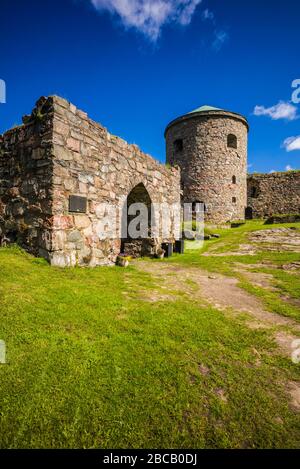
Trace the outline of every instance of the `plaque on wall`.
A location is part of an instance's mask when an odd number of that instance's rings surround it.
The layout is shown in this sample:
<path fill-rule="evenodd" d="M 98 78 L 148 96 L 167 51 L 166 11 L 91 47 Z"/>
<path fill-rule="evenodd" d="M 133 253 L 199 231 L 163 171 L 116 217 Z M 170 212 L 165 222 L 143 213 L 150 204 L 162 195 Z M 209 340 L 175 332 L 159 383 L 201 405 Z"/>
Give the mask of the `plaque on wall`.
<path fill-rule="evenodd" d="M 82 213 L 86 213 L 87 209 L 87 197 L 75 196 L 74 195 L 69 197 L 69 212 Z"/>

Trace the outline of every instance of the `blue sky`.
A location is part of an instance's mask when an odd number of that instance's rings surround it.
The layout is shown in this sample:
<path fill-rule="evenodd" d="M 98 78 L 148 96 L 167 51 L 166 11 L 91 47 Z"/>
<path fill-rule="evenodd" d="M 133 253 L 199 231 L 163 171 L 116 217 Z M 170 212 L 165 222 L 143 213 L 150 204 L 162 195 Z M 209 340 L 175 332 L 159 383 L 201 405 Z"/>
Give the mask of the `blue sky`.
<path fill-rule="evenodd" d="M 7 89 L 6 104 L 0 104 L 0 133 L 21 121 L 21 116 L 30 112 L 36 100 L 42 95 L 57 94 L 66 98 L 88 113 L 90 117 L 107 127 L 109 131 L 122 137 L 131 143 L 135 143 L 161 161 L 165 160 L 164 130 L 169 121 L 204 104 L 212 105 L 244 114 L 250 122 L 249 147 L 249 171 L 266 172 L 300 167 L 300 104 L 292 103 L 292 81 L 300 78 L 300 42 L 299 31 L 300 3 L 293 0 L 222 0 L 1 0 L 1 20 L 0 39 L 1 48 L 0 79 L 5 80 Z"/>

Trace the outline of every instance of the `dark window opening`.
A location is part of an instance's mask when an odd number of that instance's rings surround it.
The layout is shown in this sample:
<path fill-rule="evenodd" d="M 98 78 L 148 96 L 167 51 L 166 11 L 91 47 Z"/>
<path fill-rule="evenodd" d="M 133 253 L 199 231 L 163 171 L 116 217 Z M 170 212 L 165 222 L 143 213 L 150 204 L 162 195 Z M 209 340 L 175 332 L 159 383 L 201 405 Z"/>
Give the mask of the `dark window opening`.
<path fill-rule="evenodd" d="M 258 187 L 254 186 L 251 187 L 250 196 L 252 198 L 257 198 L 259 194 Z"/>
<path fill-rule="evenodd" d="M 237 148 L 237 137 L 235 135 L 231 134 L 229 134 L 227 138 L 227 144 L 228 148 L 238 149 Z"/>
<path fill-rule="evenodd" d="M 183 141 L 182 139 L 178 139 L 174 141 L 174 148 L 175 152 L 181 152 L 183 149 Z"/>
<path fill-rule="evenodd" d="M 236 176 L 232 176 L 232 184 L 236 184 Z"/>
<path fill-rule="evenodd" d="M 203 211 L 206 212 L 206 206 L 204 202 L 202 201 L 194 201 L 192 204 L 192 212 L 195 213 L 200 213 L 203 207 Z"/>
<path fill-rule="evenodd" d="M 236 197 L 232 197 L 232 202 L 234 203 L 238 202 L 237 201 Z"/>

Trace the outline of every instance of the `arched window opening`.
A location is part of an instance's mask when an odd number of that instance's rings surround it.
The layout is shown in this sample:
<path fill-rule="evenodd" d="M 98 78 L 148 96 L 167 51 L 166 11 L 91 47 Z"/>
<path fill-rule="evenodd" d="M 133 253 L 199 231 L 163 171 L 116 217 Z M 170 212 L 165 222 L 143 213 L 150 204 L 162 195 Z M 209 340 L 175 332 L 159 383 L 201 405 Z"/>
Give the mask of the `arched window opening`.
<path fill-rule="evenodd" d="M 237 201 L 236 197 L 232 197 L 232 202 L 234 203 L 238 202 Z"/>
<path fill-rule="evenodd" d="M 237 137 L 233 134 L 229 134 L 227 138 L 227 144 L 228 148 L 238 149 L 237 148 Z"/>
<path fill-rule="evenodd" d="M 232 184 L 236 184 L 236 176 L 234 176 L 236 175 L 232 176 Z"/>

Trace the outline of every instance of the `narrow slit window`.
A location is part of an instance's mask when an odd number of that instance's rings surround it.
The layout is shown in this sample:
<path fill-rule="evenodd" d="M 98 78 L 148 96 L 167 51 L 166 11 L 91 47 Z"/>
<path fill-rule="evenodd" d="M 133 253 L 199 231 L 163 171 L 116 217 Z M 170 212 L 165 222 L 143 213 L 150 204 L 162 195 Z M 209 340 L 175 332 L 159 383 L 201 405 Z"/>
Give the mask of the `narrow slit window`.
<path fill-rule="evenodd" d="M 252 198 L 257 198 L 258 196 L 258 192 L 259 192 L 257 187 L 256 186 L 252 186 L 254 187 L 251 187 L 250 196 Z"/>

